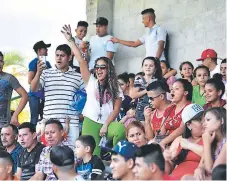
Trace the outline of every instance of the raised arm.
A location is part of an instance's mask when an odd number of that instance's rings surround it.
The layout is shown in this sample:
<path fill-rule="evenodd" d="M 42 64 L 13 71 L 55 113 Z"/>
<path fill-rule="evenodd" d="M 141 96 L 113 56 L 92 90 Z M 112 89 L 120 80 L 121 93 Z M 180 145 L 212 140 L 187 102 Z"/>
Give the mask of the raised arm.
<path fill-rule="evenodd" d="M 70 25 L 66 25 L 62 28 L 64 29 L 61 31 L 64 35 L 65 37 L 69 42 L 73 53 L 80 65 L 80 69 L 83 80 L 85 84 L 86 86 L 88 82 L 91 74 L 89 70 L 87 62 L 85 61 L 84 60 L 80 52 L 80 51 L 73 40 L 72 36 L 71 29 Z"/>
<path fill-rule="evenodd" d="M 140 40 L 134 41 L 127 41 L 119 39 L 115 37 L 114 37 L 110 40 L 115 43 L 119 43 L 126 46 L 131 47 L 137 47 L 143 44 L 142 43 Z"/>

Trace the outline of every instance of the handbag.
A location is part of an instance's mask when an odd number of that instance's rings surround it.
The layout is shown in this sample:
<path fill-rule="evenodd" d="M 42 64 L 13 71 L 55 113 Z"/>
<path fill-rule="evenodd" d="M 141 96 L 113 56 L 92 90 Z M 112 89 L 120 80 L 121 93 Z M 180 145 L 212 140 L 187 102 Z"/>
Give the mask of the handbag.
<path fill-rule="evenodd" d="M 156 143 L 159 143 L 168 136 L 170 135 L 168 134 L 160 135 L 161 128 L 163 127 L 165 123 L 172 111 L 175 107 L 176 106 L 173 106 L 170 111 L 169 111 L 162 124 L 159 129 L 159 131 L 158 129 L 155 135 L 155 139 L 154 137 Z"/>

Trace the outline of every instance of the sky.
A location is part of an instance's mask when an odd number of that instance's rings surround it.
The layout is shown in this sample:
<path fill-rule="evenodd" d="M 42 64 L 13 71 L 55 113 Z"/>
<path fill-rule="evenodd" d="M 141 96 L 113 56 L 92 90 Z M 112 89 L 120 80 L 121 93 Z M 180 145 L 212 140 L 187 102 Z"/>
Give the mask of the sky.
<path fill-rule="evenodd" d="M 64 24 L 70 24 L 72 29 L 75 29 L 78 21 L 82 20 L 86 20 L 86 0 L 1 0 L 0 11 L 0 49 L 3 53 L 16 50 L 20 52 L 24 56 L 27 64 L 36 56 L 33 49 L 33 45 L 38 41 L 42 40 L 46 43 L 50 43 L 52 44 L 48 51 L 49 51 L 47 60 L 54 64 L 54 53 L 57 45 L 61 44 L 66 43 L 66 41 L 61 33 L 61 29 Z"/>

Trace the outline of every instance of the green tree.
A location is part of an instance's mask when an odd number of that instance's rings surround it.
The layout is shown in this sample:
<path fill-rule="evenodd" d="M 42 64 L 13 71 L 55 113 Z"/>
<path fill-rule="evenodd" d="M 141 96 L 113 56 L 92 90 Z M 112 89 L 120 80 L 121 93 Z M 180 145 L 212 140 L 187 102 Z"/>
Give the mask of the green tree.
<path fill-rule="evenodd" d="M 6 67 L 10 65 L 19 65 L 25 68 L 26 68 L 25 63 L 25 57 L 22 56 L 20 52 L 14 51 L 10 51 L 12 52 L 8 52 L 4 54 L 4 66 Z"/>

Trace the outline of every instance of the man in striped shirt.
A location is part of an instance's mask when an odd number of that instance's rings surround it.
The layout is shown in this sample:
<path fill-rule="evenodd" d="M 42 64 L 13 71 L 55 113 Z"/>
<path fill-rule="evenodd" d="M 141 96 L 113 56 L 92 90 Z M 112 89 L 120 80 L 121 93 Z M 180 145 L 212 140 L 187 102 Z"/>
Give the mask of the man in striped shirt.
<path fill-rule="evenodd" d="M 31 83 L 31 89 L 33 92 L 37 91 L 41 88 L 44 88 L 45 99 L 44 110 L 44 116 L 43 114 L 44 119 L 48 119 L 52 118 L 59 119 L 64 126 L 64 120 L 68 117 L 70 117 L 70 128 L 68 136 L 68 141 L 73 144 L 74 144 L 79 135 L 79 114 L 76 110 L 72 108 L 73 98 L 77 90 L 84 88 L 84 84 L 81 75 L 69 66 L 69 62 L 71 59 L 71 50 L 69 46 L 65 44 L 58 46 L 55 53 L 55 59 L 56 63 L 54 67 L 49 69 L 45 69 L 44 62 L 39 61 L 37 65 L 37 72 L 34 78 Z"/>

